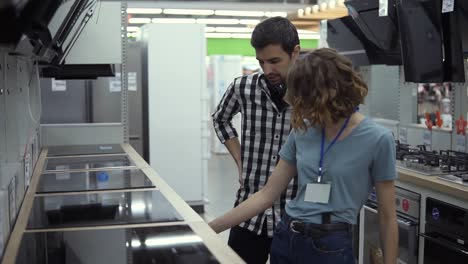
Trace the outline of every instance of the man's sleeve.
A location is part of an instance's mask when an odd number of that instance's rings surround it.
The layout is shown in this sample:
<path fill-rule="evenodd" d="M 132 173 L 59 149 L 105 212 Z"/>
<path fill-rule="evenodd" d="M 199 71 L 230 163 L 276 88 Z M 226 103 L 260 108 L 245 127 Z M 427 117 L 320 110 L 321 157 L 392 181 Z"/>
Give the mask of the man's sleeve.
<path fill-rule="evenodd" d="M 227 140 L 231 138 L 238 137 L 237 131 L 236 131 L 231 122 L 233 117 L 240 111 L 239 96 L 235 90 L 235 81 L 230 84 L 212 116 L 213 120 L 214 129 L 220 141 L 224 144 Z"/>

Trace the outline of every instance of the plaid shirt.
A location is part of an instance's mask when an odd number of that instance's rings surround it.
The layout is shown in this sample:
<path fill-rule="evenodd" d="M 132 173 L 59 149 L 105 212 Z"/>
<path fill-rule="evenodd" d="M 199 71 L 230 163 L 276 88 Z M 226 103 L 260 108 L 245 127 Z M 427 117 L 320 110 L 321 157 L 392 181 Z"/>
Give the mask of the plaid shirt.
<path fill-rule="evenodd" d="M 238 136 L 237 132 L 232 125 L 231 120 L 239 111 L 242 116 L 241 152 L 243 188 L 238 189 L 235 206 L 246 200 L 265 185 L 279 159 L 278 154 L 281 146 L 286 140 L 290 131 L 291 106 L 287 106 L 280 112 L 270 96 L 270 92 L 263 74 L 256 74 L 237 78 L 228 88 L 212 116 L 215 130 L 218 137 L 223 144 L 227 140 Z M 286 203 L 295 197 L 297 190 L 297 177 L 295 177 L 286 190 L 271 208 L 247 221 L 239 226 L 259 234 L 260 236 L 265 220 L 267 225 L 268 234 L 271 238 L 276 224 L 280 221 Z"/>

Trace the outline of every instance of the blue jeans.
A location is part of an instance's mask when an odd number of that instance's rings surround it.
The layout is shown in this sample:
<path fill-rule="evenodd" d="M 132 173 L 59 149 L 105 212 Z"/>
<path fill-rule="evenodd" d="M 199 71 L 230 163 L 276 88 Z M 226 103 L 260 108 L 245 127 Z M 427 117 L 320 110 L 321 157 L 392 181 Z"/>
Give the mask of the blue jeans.
<path fill-rule="evenodd" d="M 278 224 L 274 234 L 270 252 L 270 264 L 300 264 L 304 263 L 325 264 L 355 264 L 352 248 L 352 235 L 351 230 L 335 231 L 327 234 L 319 238 L 312 238 L 299 233 L 294 232 L 283 221 Z"/>

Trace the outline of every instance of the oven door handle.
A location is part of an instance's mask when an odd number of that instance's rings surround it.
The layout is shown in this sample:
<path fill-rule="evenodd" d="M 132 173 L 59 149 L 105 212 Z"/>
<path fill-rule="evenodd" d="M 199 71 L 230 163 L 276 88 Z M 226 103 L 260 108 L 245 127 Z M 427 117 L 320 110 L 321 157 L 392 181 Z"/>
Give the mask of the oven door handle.
<path fill-rule="evenodd" d="M 442 242 L 438 239 L 432 237 L 432 236 L 422 233 L 419 235 L 423 237 L 423 238 L 428 240 L 441 246 L 452 250 L 463 255 L 468 256 L 468 251 L 462 249 L 456 246 L 452 245 L 452 242 L 446 241 L 449 243 L 444 243 Z"/>
<path fill-rule="evenodd" d="M 416 225 L 417 225 L 417 223 L 410 221 L 404 220 L 397 216 L 397 221 L 398 225 L 399 225 L 405 228 L 406 229 L 408 229 Z M 378 212 L 377 210 L 373 208 L 368 206 L 369 205 L 364 205 L 365 210 L 367 210 L 375 214 L 378 214 Z"/>

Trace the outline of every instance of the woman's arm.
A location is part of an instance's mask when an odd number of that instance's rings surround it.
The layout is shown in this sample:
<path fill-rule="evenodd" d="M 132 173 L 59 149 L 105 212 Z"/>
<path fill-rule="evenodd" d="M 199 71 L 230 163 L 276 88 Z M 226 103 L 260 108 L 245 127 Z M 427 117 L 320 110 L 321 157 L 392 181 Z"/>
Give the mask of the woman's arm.
<path fill-rule="evenodd" d="M 257 215 L 270 207 L 287 187 L 289 183 L 297 173 L 296 166 L 291 164 L 281 159 L 280 160 L 269 178 L 267 183 L 263 188 L 248 199 L 222 216 L 217 218 L 208 224 L 217 233 L 221 232 L 229 228 L 237 225 Z"/>
<path fill-rule="evenodd" d="M 384 262 L 386 264 L 394 264 L 397 262 L 398 250 L 398 230 L 396 213 L 395 202 L 395 189 L 393 180 L 377 182 L 375 186 L 378 198 L 378 213 L 379 223 L 380 237 L 382 248 L 383 246 Z"/>

